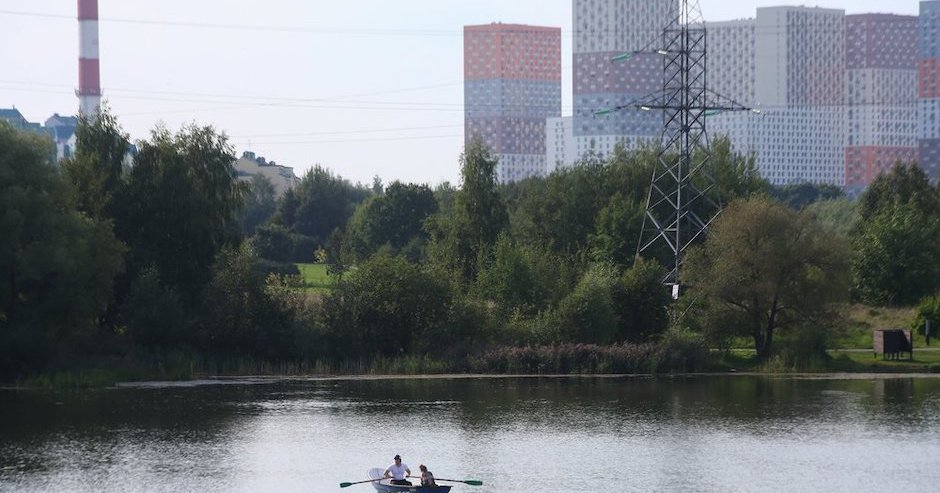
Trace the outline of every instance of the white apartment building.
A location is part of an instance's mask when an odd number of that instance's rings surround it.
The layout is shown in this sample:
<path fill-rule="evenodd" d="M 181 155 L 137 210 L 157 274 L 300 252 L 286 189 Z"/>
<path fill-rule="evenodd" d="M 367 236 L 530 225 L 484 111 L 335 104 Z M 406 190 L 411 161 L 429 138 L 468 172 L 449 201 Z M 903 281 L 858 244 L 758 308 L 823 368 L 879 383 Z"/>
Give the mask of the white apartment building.
<path fill-rule="evenodd" d="M 746 112 L 721 114 L 710 119 L 708 124 L 711 135 L 727 134 L 737 152 L 756 153 L 757 164 L 762 176 L 777 185 L 805 182 L 843 185 L 845 180 L 846 113 L 845 108 L 845 18 L 843 9 L 789 7 L 758 8 L 756 19 L 708 24 L 709 39 L 715 38 L 715 43 L 709 42 L 709 65 L 711 88 L 744 104 L 762 109 L 762 116 Z M 725 68 L 715 63 L 726 63 L 738 58 L 737 68 Z M 753 73 L 747 69 L 748 59 L 754 65 Z M 754 38 L 753 49 L 748 40 L 751 32 Z M 728 41 L 735 38 L 742 40 L 740 44 Z M 752 83 L 747 80 L 750 73 L 754 74 Z M 748 97 L 753 84 L 753 99 Z"/>

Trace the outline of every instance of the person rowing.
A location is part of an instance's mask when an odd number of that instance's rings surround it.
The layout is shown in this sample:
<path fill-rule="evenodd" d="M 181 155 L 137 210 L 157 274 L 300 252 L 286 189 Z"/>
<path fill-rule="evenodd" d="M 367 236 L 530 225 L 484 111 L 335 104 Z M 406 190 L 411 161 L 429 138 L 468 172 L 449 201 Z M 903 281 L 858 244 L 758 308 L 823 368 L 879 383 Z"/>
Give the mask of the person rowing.
<path fill-rule="evenodd" d="M 434 479 L 433 475 L 424 464 L 419 465 L 419 469 L 421 472 L 420 476 L 421 486 L 428 487 L 436 487 L 437 485 Z"/>
<path fill-rule="evenodd" d="M 395 455 L 393 464 L 386 469 L 383 476 L 387 478 L 392 478 L 390 482 L 393 485 L 412 486 L 411 482 L 405 479 L 407 476 L 411 475 L 410 467 L 403 463 L 400 455 Z"/>

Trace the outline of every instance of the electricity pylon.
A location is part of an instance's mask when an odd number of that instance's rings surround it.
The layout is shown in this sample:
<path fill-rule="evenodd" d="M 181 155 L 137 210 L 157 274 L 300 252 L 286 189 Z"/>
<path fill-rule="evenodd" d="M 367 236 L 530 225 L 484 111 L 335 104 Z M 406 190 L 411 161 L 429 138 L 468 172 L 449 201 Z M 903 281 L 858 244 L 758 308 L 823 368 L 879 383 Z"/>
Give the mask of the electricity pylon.
<path fill-rule="evenodd" d="M 710 167 L 710 144 L 706 129 L 706 118 L 727 111 L 745 111 L 760 112 L 706 89 L 706 31 L 697 0 L 681 0 L 681 10 L 662 31 L 662 47 L 654 51 L 663 58 L 663 87 L 661 91 L 623 105 L 597 111 L 594 115 L 602 115 L 626 109 L 646 111 L 661 110 L 663 114 L 659 151 L 652 176 L 645 214 L 636 253 L 638 257 L 662 240 L 674 257 L 663 283 L 672 286 L 673 298 L 679 295 L 681 261 L 686 249 L 703 235 L 721 207 L 711 195 L 716 182 Z M 617 55 L 612 61 L 626 60 L 641 50 Z"/>

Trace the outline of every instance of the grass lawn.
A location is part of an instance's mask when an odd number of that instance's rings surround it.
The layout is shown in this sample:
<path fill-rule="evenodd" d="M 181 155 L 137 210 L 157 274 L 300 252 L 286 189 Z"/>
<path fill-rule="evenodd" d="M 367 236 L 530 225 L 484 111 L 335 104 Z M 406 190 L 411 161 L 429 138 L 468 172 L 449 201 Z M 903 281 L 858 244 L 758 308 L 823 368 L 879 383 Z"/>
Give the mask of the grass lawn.
<path fill-rule="evenodd" d="M 876 359 L 871 351 L 845 350 L 828 350 L 830 359 L 813 368 L 799 371 L 820 372 L 886 373 L 940 373 L 940 346 L 934 344 L 930 349 L 922 350 L 915 349 L 912 361 L 905 356 L 900 360 L 883 360 L 880 354 Z M 734 369 L 738 371 L 776 371 L 762 366 L 761 362 L 757 358 L 754 349 L 733 349 L 721 358 L 719 365 L 724 369 Z M 797 369 L 783 371 L 798 371 Z"/>
<path fill-rule="evenodd" d="M 913 355 L 913 360 L 908 360 L 905 354 L 900 360 L 883 360 L 881 356 L 875 357 L 871 351 L 860 352 L 830 351 L 832 358 L 829 365 L 832 370 L 839 371 L 862 372 L 927 372 L 936 373 L 940 372 L 940 350 L 919 350 L 915 348 Z M 933 348 L 938 347 L 934 344 Z"/>
<path fill-rule="evenodd" d="M 833 336 L 833 346 L 839 348 L 861 348 L 868 349 L 872 348 L 872 329 L 889 328 L 908 329 L 911 322 L 915 316 L 915 308 L 870 307 L 865 305 L 856 304 L 846 306 L 843 311 L 844 325 L 836 330 Z M 915 335 L 915 347 L 923 346 L 923 336 Z"/>
<path fill-rule="evenodd" d="M 327 274 L 327 267 L 325 264 L 305 263 L 297 263 L 296 265 L 303 281 L 305 291 L 309 293 L 325 293 L 330 291 L 335 283 L 334 279 Z"/>

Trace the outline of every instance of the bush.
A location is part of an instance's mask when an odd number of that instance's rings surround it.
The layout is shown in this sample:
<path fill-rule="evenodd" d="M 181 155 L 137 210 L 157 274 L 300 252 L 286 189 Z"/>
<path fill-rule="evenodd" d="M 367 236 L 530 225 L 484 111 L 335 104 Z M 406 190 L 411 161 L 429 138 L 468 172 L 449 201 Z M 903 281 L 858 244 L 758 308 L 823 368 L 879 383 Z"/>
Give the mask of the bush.
<path fill-rule="evenodd" d="M 501 347 L 484 352 L 470 359 L 468 364 L 471 371 L 493 373 L 529 374 L 609 373 L 622 374 L 701 370 L 708 365 L 708 354 L 700 344 L 696 346 L 696 337 L 685 332 L 672 336 L 673 340 L 659 344 L 619 344 L 603 346 L 592 344 L 568 344 Z"/>
<path fill-rule="evenodd" d="M 210 353 L 282 360 L 299 357 L 294 337 L 294 321 L 291 313 L 281 308 L 270 298 L 265 290 L 265 282 L 256 264 L 257 258 L 249 243 L 237 249 L 224 248 L 218 255 L 212 269 L 212 278 L 207 288 L 205 302 L 206 312 L 202 322 L 202 349 Z"/>
<path fill-rule="evenodd" d="M 378 254 L 344 277 L 324 301 L 322 320 L 335 345 L 334 354 L 348 356 L 400 355 L 414 353 L 420 354 L 452 345 L 459 337 L 451 323 L 453 300 L 450 283 L 401 258 Z"/>
<path fill-rule="evenodd" d="M 189 333 L 184 309 L 179 294 L 170 286 L 164 285 L 156 268 L 151 266 L 143 271 L 132 283 L 128 298 L 122 311 L 127 325 L 127 332 L 133 342 L 142 347 L 168 347 L 188 343 Z"/>
<path fill-rule="evenodd" d="M 282 276 L 299 276 L 300 272 L 296 264 L 288 262 L 280 262 L 262 258 L 258 258 L 255 265 L 257 271 L 261 276 L 263 278 L 267 278 L 270 274 L 274 274 Z"/>
<path fill-rule="evenodd" d="M 573 291 L 561 301 L 557 309 L 558 331 L 557 342 L 607 343 L 614 340 L 617 327 L 617 316 L 613 305 L 612 292 L 616 279 L 616 273 L 610 265 L 597 264 L 589 268 Z"/>
<path fill-rule="evenodd" d="M 803 324 L 788 331 L 781 332 L 777 344 L 776 354 L 765 369 L 771 371 L 796 371 L 824 369 L 830 358 L 826 350 L 830 345 L 830 332 L 811 324 Z"/>
<path fill-rule="evenodd" d="M 616 339 L 622 341 L 640 342 L 647 341 L 651 336 L 662 333 L 668 324 L 668 308 L 672 301 L 667 288 L 663 286 L 662 281 L 666 272 L 657 262 L 639 258 L 618 280 L 613 289 L 614 306 L 619 320 Z"/>
<path fill-rule="evenodd" d="M 911 329 L 922 335 L 925 334 L 926 323 L 929 319 L 931 327 L 931 334 L 935 336 L 940 333 L 940 295 L 935 295 L 924 298 L 918 305 L 915 319 L 911 322 Z"/>

